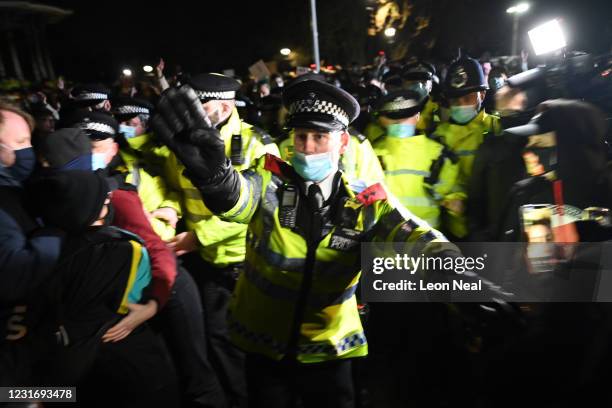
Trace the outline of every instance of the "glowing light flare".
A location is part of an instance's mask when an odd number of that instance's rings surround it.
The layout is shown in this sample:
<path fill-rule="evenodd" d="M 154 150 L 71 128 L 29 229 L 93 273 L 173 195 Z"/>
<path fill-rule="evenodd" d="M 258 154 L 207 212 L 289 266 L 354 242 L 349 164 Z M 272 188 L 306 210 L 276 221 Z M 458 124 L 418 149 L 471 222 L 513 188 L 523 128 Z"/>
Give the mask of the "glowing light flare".
<path fill-rule="evenodd" d="M 540 55 L 552 52 L 566 47 L 567 43 L 563 30 L 560 23 L 556 18 L 529 31 L 528 34 L 536 55 Z"/>

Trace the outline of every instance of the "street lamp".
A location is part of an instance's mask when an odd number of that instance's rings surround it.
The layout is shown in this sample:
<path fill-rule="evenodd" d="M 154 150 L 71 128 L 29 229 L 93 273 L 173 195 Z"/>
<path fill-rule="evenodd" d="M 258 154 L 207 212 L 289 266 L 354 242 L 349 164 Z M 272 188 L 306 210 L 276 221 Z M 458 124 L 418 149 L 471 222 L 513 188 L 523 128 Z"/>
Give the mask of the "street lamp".
<path fill-rule="evenodd" d="M 520 3 L 506 9 L 506 12 L 513 15 L 513 30 L 512 51 L 512 55 L 517 55 L 518 49 L 518 37 L 519 19 L 520 15 L 528 11 L 531 6 L 527 3 Z"/>
<path fill-rule="evenodd" d="M 291 52 L 292 51 L 288 48 L 283 48 L 280 50 L 280 54 L 282 54 L 284 56 L 289 56 L 289 55 Z"/>
<path fill-rule="evenodd" d="M 530 6 L 528 3 L 521 3 L 507 9 L 506 12 L 510 14 L 521 14 L 529 10 Z"/>
<path fill-rule="evenodd" d="M 389 38 L 393 38 L 396 34 L 396 29 L 393 27 L 389 27 L 384 30 L 384 35 Z"/>
<path fill-rule="evenodd" d="M 122 70 L 122 72 L 124 76 L 128 77 L 132 76 L 132 71 L 130 69 L 126 68 Z"/>
<path fill-rule="evenodd" d="M 142 66 L 144 67 L 142 68 L 144 72 L 149 73 L 153 72 L 153 67 L 149 65 L 144 65 L 146 66 Z"/>

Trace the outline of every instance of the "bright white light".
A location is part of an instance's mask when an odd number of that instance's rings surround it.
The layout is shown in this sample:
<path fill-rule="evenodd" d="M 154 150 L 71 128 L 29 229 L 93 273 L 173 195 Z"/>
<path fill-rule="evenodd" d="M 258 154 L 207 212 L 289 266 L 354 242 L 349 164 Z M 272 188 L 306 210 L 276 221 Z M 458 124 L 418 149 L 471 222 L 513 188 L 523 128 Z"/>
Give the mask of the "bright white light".
<path fill-rule="evenodd" d="M 520 14 L 521 13 L 523 13 L 529 10 L 530 6 L 528 3 L 521 3 L 516 6 L 516 12 Z"/>
<path fill-rule="evenodd" d="M 153 71 L 153 67 L 149 65 L 145 65 L 144 67 L 143 65 L 143 71 L 149 73 Z"/>
<path fill-rule="evenodd" d="M 384 35 L 387 37 L 394 37 L 396 33 L 396 29 L 392 27 L 389 27 L 384 30 Z"/>
<path fill-rule="evenodd" d="M 540 55 L 558 50 L 566 46 L 566 39 L 559 21 L 555 19 L 539 26 L 529 31 L 528 34 L 536 55 Z"/>
<path fill-rule="evenodd" d="M 281 54 L 285 56 L 288 56 L 291 52 L 292 51 L 288 48 L 282 48 L 280 51 Z"/>
<path fill-rule="evenodd" d="M 128 77 L 132 75 L 132 71 L 131 70 L 126 68 L 122 70 L 123 75 Z"/>
<path fill-rule="evenodd" d="M 530 6 L 528 3 L 520 3 L 507 9 L 506 12 L 510 14 L 515 14 L 513 13 L 521 14 L 529 10 Z"/>

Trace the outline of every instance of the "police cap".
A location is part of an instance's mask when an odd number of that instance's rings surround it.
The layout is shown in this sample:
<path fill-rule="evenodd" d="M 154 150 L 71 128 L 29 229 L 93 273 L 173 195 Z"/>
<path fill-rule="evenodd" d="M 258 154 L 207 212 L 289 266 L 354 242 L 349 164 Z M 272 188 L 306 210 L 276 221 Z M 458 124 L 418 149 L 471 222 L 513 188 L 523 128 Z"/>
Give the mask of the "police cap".
<path fill-rule="evenodd" d="M 71 127 L 79 128 L 83 130 L 91 140 L 96 141 L 111 138 L 115 138 L 118 134 L 118 123 L 113 116 L 105 112 L 80 112 L 75 116 L 74 116 L 71 122 Z"/>
<path fill-rule="evenodd" d="M 427 100 L 427 96 L 420 92 L 413 90 L 408 90 L 400 89 L 383 96 L 379 101 L 376 109 L 378 114 L 393 119 L 400 119 L 412 117 L 423 109 L 424 105 Z"/>
<path fill-rule="evenodd" d="M 154 108 L 152 104 L 142 99 L 126 97 L 119 97 L 112 100 L 113 114 L 118 121 L 121 122 L 128 120 L 142 114 L 147 115 L 152 115 Z"/>
<path fill-rule="evenodd" d="M 482 67 L 477 60 L 467 57 L 462 57 L 452 63 L 448 70 L 444 83 L 444 90 L 447 97 L 459 97 L 470 93 L 489 89 L 486 81 Z"/>
<path fill-rule="evenodd" d="M 413 80 L 418 81 L 424 81 L 433 80 L 433 78 L 436 73 L 435 67 L 431 64 L 423 61 L 417 62 L 404 66 L 401 73 L 402 80 L 411 81 Z"/>
<path fill-rule="evenodd" d="M 104 86 L 100 84 L 81 84 L 74 87 L 71 94 L 76 104 L 83 107 L 94 106 L 110 98 L 110 90 Z"/>
<path fill-rule="evenodd" d="M 347 129 L 349 125 L 358 115 L 360 111 L 359 105 L 355 98 L 347 92 L 333 85 L 320 81 L 310 79 L 291 84 L 284 89 L 282 97 L 283 104 L 288 111 L 286 127 L 291 128 L 297 127 L 320 130 L 327 132 Z"/>
<path fill-rule="evenodd" d="M 230 77 L 216 73 L 204 73 L 192 77 L 188 80 L 188 84 L 193 88 L 201 102 L 204 103 L 213 100 L 234 100 L 236 97 L 236 93 L 240 88 L 240 83 L 236 80 Z"/>

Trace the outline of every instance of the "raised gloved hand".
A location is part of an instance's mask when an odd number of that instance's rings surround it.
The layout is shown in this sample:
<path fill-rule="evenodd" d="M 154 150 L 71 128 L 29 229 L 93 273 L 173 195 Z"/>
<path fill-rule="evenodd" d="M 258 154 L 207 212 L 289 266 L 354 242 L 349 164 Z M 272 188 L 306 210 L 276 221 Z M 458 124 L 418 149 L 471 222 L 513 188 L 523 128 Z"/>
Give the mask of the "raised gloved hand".
<path fill-rule="evenodd" d="M 158 138 L 171 149 L 186 168 L 185 174 L 200 191 L 206 204 L 212 211 L 221 212 L 230 208 L 237 201 L 239 193 L 239 178 L 225 154 L 225 145 L 218 130 L 212 126 L 197 96 L 191 87 L 186 85 L 179 88 L 171 88 L 163 93 L 157 107 L 156 113 L 151 122 L 154 131 Z"/>
<path fill-rule="evenodd" d="M 212 127 L 203 108 L 194 91 L 188 86 L 184 86 L 178 89 L 172 87 L 163 93 L 158 104 L 156 115 L 152 118 L 152 126 L 158 138 L 172 150 L 188 170 L 189 176 L 201 182 L 209 180 L 224 167 L 226 161 L 225 152 L 225 147 L 218 130 Z"/>

